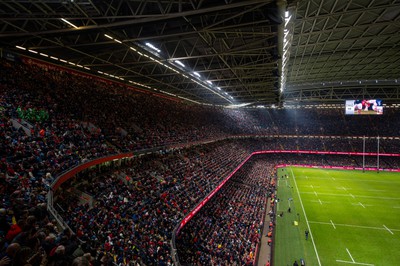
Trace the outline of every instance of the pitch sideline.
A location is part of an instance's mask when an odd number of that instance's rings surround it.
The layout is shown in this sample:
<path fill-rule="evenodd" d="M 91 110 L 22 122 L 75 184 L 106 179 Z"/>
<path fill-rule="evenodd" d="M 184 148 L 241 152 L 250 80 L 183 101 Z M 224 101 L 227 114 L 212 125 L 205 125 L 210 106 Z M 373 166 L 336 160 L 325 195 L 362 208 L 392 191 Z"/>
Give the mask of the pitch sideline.
<path fill-rule="evenodd" d="M 302 208 L 303 212 L 306 222 L 310 237 L 312 241 L 315 253 L 317 258 L 318 264 L 320 266 L 322 265 L 319 257 L 318 253 L 313 237 L 312 233 L 308 220 L 304 207 L 302 201 L 299 190 L 298 189 L 297 182 L 296 182 L 294 174 L 291 166 L 290 165 L 290 169 L 292 173 L 292 176 L 296 189 L 299 199 L 300 204 Z"/>

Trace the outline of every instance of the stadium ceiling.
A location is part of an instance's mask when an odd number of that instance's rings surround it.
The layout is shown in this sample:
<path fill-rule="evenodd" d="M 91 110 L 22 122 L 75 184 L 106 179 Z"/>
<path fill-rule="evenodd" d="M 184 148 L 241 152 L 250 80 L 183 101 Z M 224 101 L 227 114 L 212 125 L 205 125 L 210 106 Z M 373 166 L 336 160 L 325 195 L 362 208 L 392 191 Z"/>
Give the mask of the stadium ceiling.
<path fill-rule="evenodd" d="M 0 41 L 3 51 L 16 52 L 149 90 L 155 89 L 164 93 L 202 103 L 223 105 L 240 104 L 262 105 L 307 102 L 341 102 L 345 99 L 368 98 L 380 98 L 386 101 L 398 101 L 400 97 L 399 87 L 400 59 L 400 0 L 309 0 L 305 1 L 289 0 L 114 0 L 107 1 L 93 0 L 1 0 L 0 5 Z"/>

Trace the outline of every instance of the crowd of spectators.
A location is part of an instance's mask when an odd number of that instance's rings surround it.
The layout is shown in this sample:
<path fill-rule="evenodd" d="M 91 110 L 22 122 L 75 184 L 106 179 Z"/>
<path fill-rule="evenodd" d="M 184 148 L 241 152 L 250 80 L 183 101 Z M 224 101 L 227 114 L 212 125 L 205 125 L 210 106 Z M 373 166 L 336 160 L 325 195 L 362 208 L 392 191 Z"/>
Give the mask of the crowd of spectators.
<path fill-rule="evenodd" d="M 138 92 L 120 84 L 114 83 L 88 76 L 81 75 L 34 62 L 27 64 L 19 64 L 2 61 L 0 65 L 3 74 L 1 78 L 2 88 L 6 93 L 8 89 L 16 89 L 18 93 L 24 95 L 24 102 L 20 103 L 21 108 L 29 108 L 28 103 L 41 109 L 45 109 L 51 114 L 61 114 L 69 119 L 91 123 L 98 130 L 112 143 L 119 148 L 125 150 L 137 150 L 216 138 L 238 134 L 320 135 L 377 136 L 398 136 L 398 130 L 394 125 L 398 124 L 399 120 L 395 109 L 385 109 L 385 114 L 381 116 L 368 117 L 362 116 L 344 116 L 344 109 L 322 109 L 314 108 L 306 109 L 300 108 L 290 109 L 228 109 L 195 105 L 189 105 L 183 102 L 157 97 L 149 93 Z M 7 93 L 11 98 L 14 92 Z"/>
<path fill-rule="evenodd" d="M 115 263 L 131 261 L 145 265 L 169 265 L 171 259 L 169 242 L 171 238 L 171 233 L 176 225 L 192 208 L 218 185 L 248 154 L 245 149 L 236 143 L 228 142 L 224 144 L 215 144 L 198 147 L 187 151 L 179 151 L 166 155 L 153 155 L 150 159 L 146 157 L 135 158 L 131 164 L 107 176 L 91 175 L 83 179 L 79 178 L 79 184 L 73 185 L 82 191 L 93 196 L 96 200 L 95 206 L 87 212 L 87 206 L 78 204 L 67 190 L 56 196 L 56 204 L 60 207 L 59 212 L 66 215 L 65 221 L 85 241 L 95 238 L 97 243 L 96 247 L 102 250 L 107 247 L 107 251 L 115 254 Z M 96 230 L 99 226 L 103 230 Z"/>
<path fill-rule="evenodd" d="M 108 140 L 121 149 L 137 150 L 163 146 L 172 144 L 189 142 L 222 136 L 232 133 L 234 126 L 230 127 L 221 115 L 212 115 L 216 111 L 212 108 L 195 105 L 182 104 L 178 102 L 144 93 L 131 90 L 122 85 L 67 72 L 59 69 L 48 68 L 35 64 L 13 64 L 6 62 L 2 62 L 1 67 L 4 74 L 1 80 L 6 93 L 11 89 L 17 89 L 19 93 L 23 94 L 25 101 L 48 105 L 51 109 L 49 114 L 62 114 L 70 118 L 91 123 L 97 129 L 106 136 Z M 21 105 L 22 108 L 29 108 L 24 101 Z M 12 95 L 12 91 L 7 94 Z"/>
<path fill-rule="evenodd" d="M 269 160 L 265 158 L 263 159 L 252 159 L 226 183 L 226 184 L 201 210 L 190 222 L 181 229 L 176 239 L 176 245 L 180 262 L 184 265 L 253 265 L 256 254 L 256 246 L 260 242 L 264 217 L 266 210 L 266 206 L 272 175 L 273 163 Z"/>
<path fill-rule="evenodd" d="M 388 109 L 384 116 L 361 118 L 344 116 L 342 109 L 234 110 L 188 104 L 129 89 L 125 86 L 33 62 L 25 64 L 0 60 L 0 95 L 0 227 L 1 246 L 0 265 L 40 265 L 69 265 L 75 263 L 101 265 L 121 264 L 168 265 L 172 264 L 169 244 L 172 230 L 184 216 L 254 150 L 277 150 L 362 151 L 363 140 L 343 137 L 310 138 L 310 135 L 339 135 L 396 136 L 399 117 L 393 109 Z M 106 173 L 95 172 L 75 180 L 62 186 L 57 196 L 57 207 L 73 232 L 58 230 L 46 210 L 46 195 L 54 179 L 63 172 L 85 161 L 124 151 L 132 151 L 226 138 L 226 140 L 134 159 L 125 167 Z M 275 155 L 274 163 L 306 162 L 314 164 L 348 165 L 361 166 L 363 158 L 327 155 Z M 237 202 L 254 196 L 258 207 L 266 195 L 247 189 L 251 187 L 263 187 L 262 180 L 239 175 L 246 182 L 234 179 L 225 187 L 235 195 Z M 68 188 L 74 187 L 93 196 L 94 206 L 87 206 L 68 193 Z M 380 138 L 380 152 L 398 153 L 400 141 L 390 138 Z M 388 157 L 380 157 L 380 166 L 386 168 L 399 168 L 398 160 Z M 366 139 L 366 152 L 376 152 L 378 141 L 374 139 Z M 233 135 L 256 135 L 279 135 L 260 138 L 232 138 Z M 254 241 L 239 260 L 247 260 L 254 245 Z M 376 166 L 376 158 L 366 157 L 365 166 Z M 205 260 L 221 260 L 215 255 L 203 256 Z M 252 212 L 248 218 L 258 220 L 259 213 Z M 255 237 L 247 232 L 240 233 L 252 241 Z M 219 197 L 229 204 L 229 198 L 220 193 Z M 216 203 L 212 203 L 213 208 L 222 208 Z M 8 255 L 12 262 L 5 262 Z"/>
<path fill-rule="evenodd" d="M 36 89 L 43 84 L 40 76 L 33 76 L 34 80 L 28 80 L 21 77 L 24 73 L 23 67 L 13 66 L 3 61 L 1 65 L 0 100 L 0 216 L 0 231 L 1 265 L 55 265 L 59 263 L 70 265 L 76 257 L 80 261 L 89 261 L 89 254 L 84 258 L 77 252 L 73 258 L 72 254 L 77 248 L 78 240 L 72 235 L 65 235 L 69 232 L 59 232 L 54 220 L 50 219 L 47 212 L 46 195 L 55 177 L 61 173 L 82 162 L 116 152 L 112 146 L 107 145 L 103 135 L 84 129 L 80 122 L 67 114 L 56 111 L 58 103 L 43 93 Z M 22 118 L 21 113 L 25 114 Z"/>

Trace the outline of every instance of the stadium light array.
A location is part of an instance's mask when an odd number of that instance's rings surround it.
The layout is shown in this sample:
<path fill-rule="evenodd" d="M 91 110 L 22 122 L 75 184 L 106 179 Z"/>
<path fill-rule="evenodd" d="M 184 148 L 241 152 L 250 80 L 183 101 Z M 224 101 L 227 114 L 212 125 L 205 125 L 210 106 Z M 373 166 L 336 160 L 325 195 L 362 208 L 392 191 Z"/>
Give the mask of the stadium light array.
<path fill-rule="evenodd" d="M 137 49 L 133 47 L 128 47 L 133 51 L 142 56 L 148 58 L 153 61 L 167 68 L 176 73 L 181 75 L 185 78 L 189 79 L 200 86 L 208 90 L 222 98 L 233 104 L 233 103 L 230 99 L 234 99 L 233 97 L 224 92 L 225 95 L 223 95 L 217 91 L 221 91 L 221 87 L 211 88 L 207 86 L 201 82 L 194 79 L 185 74 L 184 74 L 167 64 L 162 62 L 158 59 L 141 52 Z M 28 49 L 22 46 L 14 46 L 18 49 L 23 50 L 27 50 L 32 53 L 37 54 L 51 59 L 57 61 L 74 66 L 88 70 L 92 70 L 89 67 L 74 63 L 67 60 L 42 53 L 38 53 L 38 52 L 34 50 Z M 182 99 L 199 104 L 206 105 L 213 105 L 211 104 L 201 103 L 182 96 L 176 95 L 172 93 L 161 90 L 156 89 L 141 83 L 135 82 L 130 80 L 126 80 L 130 83 L 142 87 L 156 91 Z M 120 80 L 125 81 L 124 78 L 100 71 L 96 73 Z M 108 34 L 104 34 L 105 37 L 114 41 L 122 45 L 122 41 L 114 38 Z M 162 51 L 150 43 L 146 43 L 146 45 L 159 53 Z M 178 60 L 173 61 L 184 68 L 185 66 L 182 62 Z M 194 75 L 200 78 L 201 77 L 199 73 L 193 72 Z M 212 85 L 212 81 L 207 81 L 208 84 Z"/>
<path fill-rule="evenodd" d="M 233 99 L 233 97 L 228 98 L 222 95 L 218 92 L 216 87 L 211 83 L 206 81 L 203 81 L 201 75 L 197 72 L 193 71 L 195 72 L 190 73 L 192 76 L 195 75 L 198 81 L 195 81 L 187 75 L 183 73 L 181 69 L 179 69 L 180 71 L 176 70 L 176 69 L 171 67 L 170 64 L 171 65 L 175 67 L 177 66 L 173 64 L 162 63 L 160 60 L 164 60 L 163 58 L 159 58 L 160 57 L 159 53 L 161 53 L 161 50 L 152 44 L 146 41 L 145 45 L 153 50 L 157 51 L 158 53 L 157 54 L 153 54 L 152 51 L 147 50 L 146 47 L 142 47 L 143 49 L 148 51 L 150 53 L 154 55 L 152 56 L 158 57 L 159 60 L 153 58 L 153 57 L 139 51 L 133 47 L 129 47 L 129 48 L 137 53 L 141 56 L 147 57 L 148 58 L 169 69 L 186 78 L 191 80 L 197 84 L 203 87 L 222 98 L 226 100 L 232 104 L 232 102 L 229 98 Z M 184 64 L 179 60 L 168 59 L 171 60 L 169 61 L 175 63 L 184 68 L 186 68 L 186 65 Z M 212 86 L 204 86 L 202 83 L 205 82 Z M 141 46 L 140 43 L 139 46 Z"/>
<path fill-rule="evenodd" d="M 73 62 L 49 55 L 44 53 L 40 53 L 34 50 L 25 48 L 26 47 L 20 46 L 14 46 L 18 49 L 28 51 L 32 53 L 37 54 L 44 57 L 52 59 L 52 60 L 59 61 L 63 63 L 79 67 L 87 70 L 91 70 L 89 67 L 78 64 L 77 64 Z"/>
<path fill-rule="evenodd" d="M 154 50 L 158 52 L 159 53 L 162 51 L 153 45 L 153 44 L 146 42 L 145 45 Z"/>
<path fill-rule="evenodd" d="M 67 20 L 63 18 L 61 18 L 62 21 L 76 29 L 78 29 L 78 26 L 75 25 Z"/>
<path fill-rule="evenodd" d="M 289 11 L 285 11 L 285 20 L 283 32 L 283 47 L 282 56 L 280 82 L 280 91 L 283 92 L 285 88 L 288 68 L 288 63 L 290 56 L 290 51 L 292 40 L 293 34 L 290 28 L 292 27 L 291 19 L 293 15 L 291 15 Z"/>
<path fill-rule="evenodd" d="M 182 67 L 186 67 L 185 66 L 181 61 L 177 60 L 173 61 Z"/>
<path fill-rule="evenodd" d="M 198 77 L 202 77 L 201 76 L 198 72 L 193 72 L 194 75 Z"/>
<path fill-rule="evenodd" d="M 113 37 L 110 36 L 106 34 L 103 35 L 108 38 L 113 40 Z"/>

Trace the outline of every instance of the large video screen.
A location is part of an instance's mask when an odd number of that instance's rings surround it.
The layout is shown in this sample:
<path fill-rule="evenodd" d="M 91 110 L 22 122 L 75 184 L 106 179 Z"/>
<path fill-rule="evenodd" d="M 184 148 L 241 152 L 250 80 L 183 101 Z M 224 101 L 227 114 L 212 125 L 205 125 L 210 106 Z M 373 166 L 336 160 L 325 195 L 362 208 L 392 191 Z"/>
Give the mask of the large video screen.
<path fill-rule="evenodd" d="M 382 100 L 378 99 L 374 99 L 366 100 L 368 99 L 365 99 L 361 100 L 346 100 L 345 114 L 348 115 L 382 115 L 383 113 L 383 109 Z"/>

